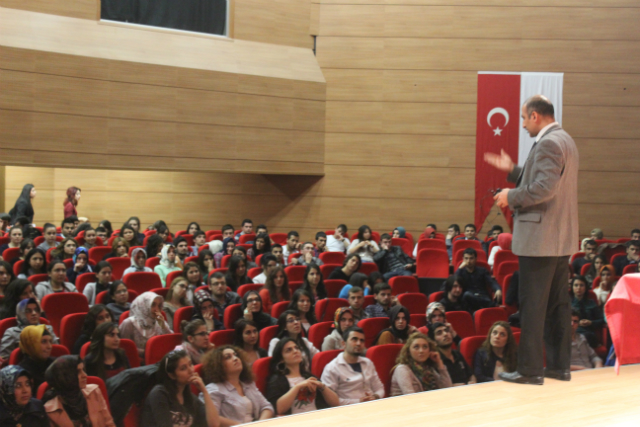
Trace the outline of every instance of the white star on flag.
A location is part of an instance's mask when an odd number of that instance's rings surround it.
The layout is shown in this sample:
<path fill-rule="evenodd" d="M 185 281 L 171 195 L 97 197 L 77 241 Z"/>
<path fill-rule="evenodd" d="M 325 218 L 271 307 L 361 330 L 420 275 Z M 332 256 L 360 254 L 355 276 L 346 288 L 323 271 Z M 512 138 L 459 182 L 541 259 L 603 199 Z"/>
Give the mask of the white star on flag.
<path fill-rule="evenodd" d="M 501 130 L 498 126 L 497 128 L 493 130 L 494 134 L 494 136 L 501 136 L 502 128 Z"/>

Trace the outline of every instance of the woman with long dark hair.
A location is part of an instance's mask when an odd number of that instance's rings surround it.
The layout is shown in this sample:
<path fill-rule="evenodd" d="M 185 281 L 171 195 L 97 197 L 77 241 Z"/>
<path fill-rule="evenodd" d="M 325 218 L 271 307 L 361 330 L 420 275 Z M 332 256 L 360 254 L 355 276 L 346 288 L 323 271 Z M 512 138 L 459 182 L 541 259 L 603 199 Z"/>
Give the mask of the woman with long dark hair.
<path fill-rule="evenodd" d="M 265 311 L 270 313 L 273 305 L 278 302 L 289 301 L 291 297 L 288 280 L 283 268 L 280 266 L 276 266 L 268 275 L 264 287 L 264 288 L 259 291 L 263 304 L 263 308 Z"/>
<path fill-rule="evenodd" d="M 229 262 L 228 270 L 225 275 L 225 279 L 228 287 L 230 287 L 233 292 L 237 292 L 237 290 L 241 285 L 253 283 L 253 282 L 247 275 L 247 269 L 245 261 L 240 257 L 236 256 L 232 256 Z"/>
<path fill-rule="evenodd" d="M 358 233 L 355 239 L 351 243 L 347 250 L 347 254 L 358 254 L 363 262 L 374 262 L 373 256 L 380 250 L 379 246 L 373 239 L 372 231 L 367 225 L 363 225 L 358 229 Z"/>
<path fill-rule="evenodd" d="M 124 224 L 120 230 L 119 235 L 126 240 L 130 247 L 137 246 L 141 246 L 143 242 L 138 239 L 138 234 L 132 226 L 128 224 Z"/>
<path fill-rule="evenodd" d="M 241 309 L 242 309 L 244 319 L 255 322 L 254 323 L 259 332 L 266 327 L 277 324 L 277 320 L 263 311 L 262 300 L 258 292 L 258 291 L 253 290 L 248 292 L 243 296 Z"/>
<path fill-rule="evenodd" d="M 498 375 L 502 372 L 514 372 L 517 368 L 517 345 L 510 326 L 508 322 L 503 321 L 499 321 L 494 323 L 481 347 L 477 351 L 475 357 L 474 372 L 478 382 L 487 382 L 499 379 Z"/>
<path fill-rule="evenodd" d="M 205 283 L 209 283 L 209 274 L 216 268 L 215 265 L 214 255 L 212 251 L 208 249 L 203 249 L 199 251 L 198 256 L 197 264 L 200 269 L 202 277 L 202 281 Z"/>
<path fill-rule="evenodd" d="M 33 284 L 29 281 L 25 279 L 15 279 L 7 286 L 0 310 L 0 320 L 12 317 L 16 317 L 16 307 L 19 302 L 25 299 L 32 298 L 36 298 L 36 295 L 33 289 Z"/>
<path fill-rule="evenodd" d="M 32 199 L 36 197 L 37 192 L 33 184 L 25 184 L 13 208 L 8 212 L 11 217 L 11 224 L 15 224 L 17 218 L 26 217 L 29 223 L 33 223 L 34 211 L 32 204 Z"/>
<path fill-rule="evenodd" d="M 311 369 L 311 361 L 314 355 L 319 352 L 312 343 L 303 337 L 301 323 L 296 311 L 292 310 L 287 310 L 282 313 L 278 319 L 278 328 L 276 336 L 270 342 L 268 352 L 270 356 L 272 355 L 274 350 L 280 339 L 287 337 L 289 337 L 295 340 L 303 354 L 303 356 L 307 364 L 307 369 Z"/>
<path fill-rule="evenodd" d="M 187 233 L 188 234 L 194 236 L 197 231 L 201 231 L 201 229 L 198 223 L 196 222 L 190 222 L 186 229 Z"/>
<path fill-rule="evenodd" d="M 55 259 L 47 266 L 47 271 L 49 276 L 49 280 L 38 283 L 35 290 L 38 299 L 41 300 L 48 294 L 64 292 L 77 292 L 76 287 L 71 283 L 66 281 L 66 266 L 62 260 Z"/>
<path fill-rule="evenodd" d="M 247 250 L 247 256 L 251 259 L 255 261 L 256 257 L 263 254 L 270 253 L 271 251 L 271 241 L 267 233 L 261 233 L 256 236 L 254 241 L 253 246 Z"/>
<path fill-rule="evenodd" d="M 304 274 L 303 281 L 301 288 L 306 290 L 310 292 L 314 297 L 315 301 L 327 298 L 326 290 L 324 284 L 322 273 L 318 265 L 312 263 L 307 266 Z"/>
<path fill-rule="evenodd" d="M 101 220 L 98 226 L 104 228 L 107 232 L 107 239 L 111 237 L 113 233 L 113 229 L 110 221 L 106 220 Z M 104 243 L 106 244 L 106 240 Z"/>
<path fill-rule="evenodd" d="M 156 234 L 153 234 L 147 238 L 147 244 L 145 248 L 145 251 L 147 258 L 161 257 L 161 253 L 164 246 L 163 238 Z"/>
<path fill-rule="evenodd" d="M 28 252 L 23 263 L 21 272 L 17 277 L 21 279 L 26 279 L 31 276 L 37 274 L 46 274 L 47 268 L 46 255 L 44 251 L 38 248 L 33 249 Z"/>
<path fill-rule="evenodd" d="M 234 343 L 235 346 L 245 351 L 247 363 L 251 366 L 257 359 L 269 356 L 266 350 L 259 347 L 259 332 L 254 322 L 242 318 L 237 320 L 234 326 L 235 330 Z"/>
<path fill-rule="evenodd" d="M 14 274 L 13 269 L 10 264 L 5 261 L 0 261 L 0 295 L 4 295 L 10 283 L 16 279 Z"/>
<path fill-rule="evenodd" d="M 7 427 L 49 427 L 49 422 L 44 409 L 43 403 L 33 397 L 33 388 L 32 377 L 28 371 L 19 366 L 11 365 L 0 370 L 0 425 Z"/>
<path fill-rule="evenodd" d="M 131 307 L 131 303 L 128 302 L 128 290 L 126 284 L 120 280 L 116 280 L 111 283 L 109 289 L 107 308 L 112 312 L 114 322 L 118 323 L 121 315 L 126 311 L 129 311 Z"/>
<path fill-rule="evenodd" d="M 294 292 L 287 310 L 293 310 L 297 312 L 305 335 L 307 335 L 310 328 L 313 324 L 317 323 L 315 312 L 315 305 L 314 296 L 306 289 L 299 289 Z"/>
<path fill-rule="evenodd" d="M 124 223 L 132 227 L 136 233 L 137 239 L 139 242 L 143 242 L 146 235 L 140 232 L 141 228 L 141 224 L 140 219 L 136 216 L 132 216 Z"/>
<path fill-rule="evenodd" d="M 70 237 L 66 237 L 60 242 L 56 248 L 51 253 L 51 259 L 55 258 L 63 260 L 72 259 L 78 247 L 77 243 L 74 239 Z"/>
<path fill-rule="evenodd" d="M 108 308 L 102 304 L 96 304 L 90 308 L 84 320 L 83 326 L 80 335 L 76 341 L 72 350 L 72 354 L 79 354 L 82 347 L 85 343 L 89 342 L 97 326 L 104 323 L 109 323 L 113 321 L 113 317 Z"/>
<path fill-rule="evenodd" d="M 199 267 L 197 263 L 193 262 L 187 262 L 184 266 L 181 276 L 187 280 L 187 293 L 186 298 L 190 305 L 193 303 L 193 296 L 197 288 L 198 288 L 204 285 L 202 278 L 202 274 Z"/>
<path fill-rule="evenodd" d="M 236 245 L 236 243 L 233 237 L 228 237 L 223 240 L 221 250 L 214 255 L 214 259 L 216 264 L 216 268 L 222 268 L 222 258 L 226 255 L 232 255 Z"/>
<path fill-rule="evenodd" d="M 77 211 L 77 206 L 81 196 L 81 189 L 77 187 L 72 186 L 67 189 L 66 193 L 66 197 L 63 202 L 64 210 L 64 218 L 67 218 L 71 216 L 78 216 Z"/>
<path fill-rule="evenodd" d="M 123 371 L 130 368 L 129 361 L 124 350 L 120 349 L 120 338 L 118 324 L 111 322 L 104 322 L 96 327 L 91 337 L 91 342 L 85 360 L 87 374 L 91 376 L 95 376 L 99 377 L 105 381 Z"/>

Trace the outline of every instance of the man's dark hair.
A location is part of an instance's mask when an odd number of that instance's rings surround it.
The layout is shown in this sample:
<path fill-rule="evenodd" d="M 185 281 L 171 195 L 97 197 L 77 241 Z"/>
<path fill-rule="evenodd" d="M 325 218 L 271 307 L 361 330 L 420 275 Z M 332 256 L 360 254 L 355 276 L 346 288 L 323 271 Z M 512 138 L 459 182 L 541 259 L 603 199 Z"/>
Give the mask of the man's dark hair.
<path fill-rule="evenodd" d="M 172 243 L 177 249 L 178 244 L 184 242 L 188 244 L 188 243 L 184 237 L 183 236 L 179 236 L 174 239 L 173 239 Z"/>
<path fill-rule="evenodd" d="M 225 224 L 221 229 L 222 234 L 224 234 L 225 231 L 230 229 L 234 231 L 235 231 L 234 227 L 230 224 Z"/>
<path fill-rule="evenodd" d="M 380 236 L 380 240 L 388 239 L 391 240 L 392 238 L 392 236 L 387 233 L 385 233 Z"/>
<path fill-rule="evenodd" d="M 253 223 L 251 219 L 244 219 L 242 222 L 242 226 L 243 226 L 248 223 L 252 225 L 253 225 Z"/>
<path fill-rule="evenodd" d="M 268 230 L 266 225 L 262 224 L 260 224 L 256 227 L 256 231 L 260 229 Z"/>
<path fill-rule="evenodd" d="M 470 223 L 466 225 L 465 224 L 465 229 L 470 227 L 473 228 L 474 232 L 475 231 L 477 230 L 475 224 Z"/>
<path fill-rule="evenodd" d="M 101 226 L 100 226 L 95 229 L 96 232 L 105 232 L 105 233 L 107 232 L 106 228 L 105 228 Z"/>
<path fill-rule="evenodd" d="M 555 112 L 553 105 L 546 97 L 539 95 L 534 95 L 525 101 L 525 105 L 527 110 L 527 115 L 530 117 L 533 111 L 542 116 L 550 117 L 554 117 Z"/>
<path fill-rule="evenodd" d="M 287 240 L 291 237 L 293 236 L 298 237 L 299 237 L 299 233 L 296 231 L 290 231 L 287 235 Z"/>
<path fill-rule="evenodd" d="M 70 224 L 74 225 L 77 220 L 77 217 L 73 216 L 70 216 L 62 220 L 61 226 L 64 227 L 64 224 Z"/>
<path fill-rule="evenodd" d="M 452 224 L 447 228 L 453 228 L 455 232 L 460 233 L 460 226 L 457 224 Z"/>
<path fill-rule="evenodd" d="M 210 282 L 212 278 L 219 279 L 225 279 L 225 275 L 223 273 L 219 272 L 215 272 L 210 276 L 209 281 Z"/>
<path fill-rule="evenodd" d="M 430 325 L 428 329 L 428 334 L 429 338 L 435 341 L 435 333 L 437 329 L 444 326 L 446 327 L 447 325 L 441 322 L 435 322 Z"/>
<path fill-rule="evenodd" d="M 54 224 L 50 223 L 45 223 L 43 227 L 43 232 L 46 232 L 47 229 L 52 228 L 56 228 L 56 226 Z"/>
<path fill-rule="evenodd" d="M 640 234 L 640 229 L 636 228 L 632 230 L 631 231 L 631 235 L 636 234 Z"/>
<path fill-rule="evenodd" d="M 346 342 L 348 339 L 351 332 L 355 332 L 360 333 L 364 335 L 364 333 L 363 329 L 357 326 L 352 326 L 350 327 L 344 331 L 342 336 L 344 341 Z"/>
<path fill-rule="evenodd" d="M 464 249 L 463 255 L 473 255 L 476 259 L 477 257 L 477 251 L 473 248 L 469 248 L 471 247 Z"/>
<path fill-rule="evenodd" d="M 631 240 L 627 242 L 625 246 L 628 248 L 632 246 L 634 246 L 640 248 L 640 240 Z"/>
<path fill-rule="evenodd" d="M 316 233 L 315 238 L 317 240 L 322 237 L 326 238 L 327 236 L 325 232 L 324 232 L 321 231 Z"/>
<path fill-rule="evenodd" d="M 590 239 L 586 241 L 585 242 L 585 248 L 587 245 L 596 246 L 596 247 L 598 246 L 596 241 L 594 239 Z"/>
<path fill-rule="evenodd" d="M 195 232 L 193 236 L 194 239 L 199 236 L 201 235 L 205 235 L 206 237 L 206 233 L 202 230 L 198 230 L 200 231 Z"/>
<path fill-rule="evenodd" d="M 349 288 L 348 293 L 349 294 L 361 292 L 364 292 L 362 288 L 358 286 L 351 286 L 353 287 Z"/>
<path fill-rule="evenodd" d="M 444 290 L 446 295 L 451 292 L 456 281 L 458 281 L 458 283 L 460 283 L 459 278 L 458 276 L 454 274 L 455 275 L 450 275 L 444 283 Z"/>
<path fill-rule="evenodd" d="M 379 283 L 374 286 L 374 294 L 378 294 L 382 291 L 387 290 L 391 290 L 391 286 L 387 283 L 385 282 L 381 282 L 383 283 Z"/>
<path fill-rule="evenodd" d="M 571 317 L 578 317 L 580 319 L 581 316 L 579 311 L 576 309 L 572 309 L 571 312 Z"/>
<path fill-rule="evenodd" d="M 260 265 L 263 267 L 267 267 L 269 262 L 272 261 L 276 262 L 277 264 L 277 259 L 273 254 L 269 253 L 265 253 L 261 258 L 260 261 Z"/>
<path fill-rule="evenodd" d="M 282 245 L 278 244 L 279 243 L 274 243 L 271 247 L 272 251 L 275 248 L 281 248 L 282 250 Z"/>
<path fill-rule="evenodd" d="M 346 225 L 345 224 L 341 224 L 336 228 L 339 228 L 342 232 L 343 234 L 347 232 L 348 230 Z"/>
<path fill-rule="evenodd" d="M 437 227 L 436 224 L 430 223 L 431 224 L 427 224 L 425 228 L 430 227 L 431 227 L 436 231 L 437 231 Z"/>
<path fill-rule="evenodd" d="M 503 227 L 499 225 L 494 225 L 491 229 L 490 234 L 495 231 L 500 231 L 498 232 L 503 233 Z"/>

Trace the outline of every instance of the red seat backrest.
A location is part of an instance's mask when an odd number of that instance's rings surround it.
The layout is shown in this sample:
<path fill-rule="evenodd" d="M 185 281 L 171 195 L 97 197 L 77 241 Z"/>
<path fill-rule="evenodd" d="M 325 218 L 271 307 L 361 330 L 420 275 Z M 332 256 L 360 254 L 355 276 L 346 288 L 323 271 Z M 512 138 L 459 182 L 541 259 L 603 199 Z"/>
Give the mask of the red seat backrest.
<path fill-rule="evenodd" d="M 390 327 L 390 321 L 388 317 L 379 317 L 375 318 L 362 319 L 358 322 L 358 326 L 362 328 L 365 334 L 365 346 L 368 348 L 372 346 L 379 332 L 386 328 Z"/>
<path fill-rule="evenodd" d="M 374 363 L 378 376 L 385 387 L 385 396 L 390 396 L 391 376 L 391 370 L 396 364 L 396 359 L 404 344 L 386 344 L 384 345 L 378 345 L 371 348 L 367 352 L 367 357 Z"/>
<path fill-rule="evenodd" d="M 288 285 L 290 290 L 290 294 L 293 295 L 293 293 L 302 287 L 303 283 L 303 281 L 290 281 Z"/>
<path fill-rule="evenodd" d="M 476 240 L 465 240 L 463 238 L 454 241 L 452 245 L 452 252 L 455 254 L 457 251 L 466 249 L 467 248 L 471 248 L 476 249 L 477 252 L 483 251 L 482 246 L 480 241 Z"/>
<path fill-rule="evenodd" d="M 24 260 L 20 260 L 16 261 L 13 267 L 13 271 L 16 276 L 20 274 L 22 269 L 23 263 L 24 265 Z"/>
<path fill-rule="evenodd" d="M 325 264 L 335 264 L 342 265 L 346 257 L 343 252 L 324 252 L 319 254 L 319 259 Z"/>
<path fill-rule="evenodd" d="M 20 257 L 20 248 L 18 247 L 16 248 L 8 248 L 3 251 L 2 256 L 5 261 L 10 262 L 14 259 Z"/>
<path fill-rule="evenodd" d="M 239 243 L 242 244 L 246 244 L 244 243 L 255 241 L 256 235 L 257 234 L 251 233 L 249 234 L 245 234 L 240 236 L 239 239 Z"/>
<path fill-rule="evenodd" d="M 64 346 L 60 344 L 53 344 L 52 346 L 51 357 L 56 358 L 60 356 L 66 355 L 70 354 L 69 350 Z M 9 358 L 9 365 L 15 365 L 19 364 L 23 357 L 20 347 L 13 350 Z"/>
<path fill-rule="evenodd" d="M 320 322 L 313 325 L 309 328 L 308 339 L 317 349 L 321 349 L 324 338 L 328 335 L 333 332 L 334 322 L 332 321 L 328 321 L 324 322 Z"/>
<path fill-rule="evenodd" d="M 328 278 L 331 273 L 337 268 L 342 268 L 342 264 L 323 264 L 320 268 L 321 273 L 323 277 L 324 278 Z"/>
<path fill-rule="evenodd" d="M 470 366 L 474 366 L 475 354 L 477 350 L 482 344 L 486 338 L 485 336 L 474 336 L 468 337 L 462 339 L 460 343 L 460 352 Z"/>
<path fill-rule="evenodd" d="M 284 246 L 286 244 L 287 238 L 287 233 L 272 233 L 269 235 L 273 243 L 276 243 Z"/>
<path fill-rule="evenodd" d="M 70 354 L 75 344 L 81 333 L 87 313 L 72 313 L 74 314 L 69 314 L 63 317 L 60 324 L 60 344 L 64 345 L 69 350 Z"/>
<path fill-rule="evenodd" d="M 358 271 L 359 273 L 366 274 L 367 276 L 376 271 L 378 271 L 378 267 L 376 263 L 367 262 L 363 262 L 360 267 Z"/>
<path fill-rule="evenodd" d="M 404 306 L 409 310 L 410 314 L 425 314 L 428 303 L 428 299 L 424 294 L 420 293 L 405 293 L 398 296 L 398 300 L 400 304 Z"/>
<path fill-rule="evenodd" d="M 135 368 L 140 367 L 140 360 L 138 351 L 134 341 L 127 339 L 121 338 L 119 347 L 124 350 L 127 356 L 128 361 L 131 368 Z M 91 342 L 86 342 L 82 347 L 80 351 L 80 356 L 83 360 L 85 358 L 88 352 Z"/>
<path fill-rule="evenodd" d="M 247 276 L 252 279 L 261 274 L 263 271 L 261 267 L 256 267 L 249 269 L 247 273 Z"/>
<path fill-rule="evenodd" d="M 150 365 L 159 361 L 169 352 L 182 343 L 182 334 L 178 333 L 171 334 L 165 334 L 151 337 L 146 343 L 145 352 L 145 365 Z"/>
<path fill-rule="evenodd" d="M 392 238 L 391 241 L 391 245 L 394 246 L 400 246 L 404 253 L 410 257 L 412 256 L 412 252 L 413 248 L 411 244 L 408 239 L 404 238 Z"/>
<path fill-rule="evenodd" d="M 262 284 L 246 284 L 238 287 L 237 292 L 240 297 L 244 297 L 243 296 L 250 291 L 255 290 L 255 291 L 259 291 L 265 286 Z"/>
<path fill-rule="evenodd" d="M 446 251 L 447 249 L 445 241 L 437 239 L 423 239 L 418 241 L 417 248 L 417 253 L 423 249 L 435 249 L 442 250 Z"/>
<path fill-rule="evenodd" d="M 329 350 L 327 351 L 322 351 L 315 354 L 312 360 L 312 364 L 311 371 L 312 375 L 318 379 L 320 379 L 322 375 L 324 368 L 328 364 L 338 356 L 343 350 Z"/>
<path fill-rule="evenodd" d="M 429 304 L 433 302 L 438 302 L 445 297 L 445 292 L 443 291 L 438 291 L 434 292 L 429 295 L 428 302 Z"/>
<path fill-rule="evenodd" d="M 602 250 L 601 254 L 605 256 L 606 258 L 610 260 L 610 264 L 613 264 L 613 261 L 616 257 L 621 256 L 625 257 L 626 255 L 626 248 L 623 244 L 618 246 L 612 247 L 607 247 Z"/>
<path fill-rule="evenodd" d="M 264 328 L 260 331 L 259 336 L 260 334 L 259 342 L 260 347 L 268 351 L 270 342 L 275 337 L 277 333 L 278 327 L 277 325 L 273 325 Z"/>
<path fill-rule="evenodd" d="M 221 268 L 228 268 L 228 265 L 231 258 L 231 255 L 224 255 L 221 260 Z"/>
<path fill-rule="evenodd" d="M 435 249 L 423 249 L 418 252 L 417 265 L 417 273 L 418 277 L 431 278 L 447 278 L 449 275 L 449 258 L 447 252 L 448 251 Z"/>
<path fill-rule="evenodd" d="M 508 321 L 508 316 L 505 310 L 501 307 L 492 307 L 478 310 L 474 313 L 476 335 L 486 336 L 493 324 L 498 321 Z"/>
<path fill-rule="evenodd" d="M 173 271 L 167 274 L 166 281 L 165 279 L 166 287 L 169 288 L 170 288 L 170 286 L 176 278 L 180 277 L 182 274 L 183 273 L 182 270 L 176 270 L 178 271 Z"/>
<path fill-rule="evenodd" d="M 410 276 L 397 276 L 393 277 L 389 280 L 389 284 L 391 287 L 392 295 L 397 295 L 405 293 L 419 293 L 420 291 L 418 281 L 416 277 Z"/>
<path fill-rule="evenodd" d="M 370 305 L 374 305 L 376 303 L 375 296 L 373 295 L 366 295 L 364 298 L 364 302 L 362 306 L 363 310 L 364 309 Z"/>
<path fill-rule="evenodd" d="M 410 325 L 417 327 L 417 328 L 422 327 L 426 325 L 426 313 L 421 313 L 423 314 L 410 314 Z"/>
<path fill-rule="evenodd" d="M 304 274 L 306 270 L 307 266 L 293 265 L 289 265 L 284 270 L 286 275 L 289 281 L 304 281 Z"/>
<path fill-rule="evenodd" d="M 573 254 L 570 259 L 570 264 L 573 264 L 574 261 L 579 258 L 583 258 L 585 256 L 585 252 L 581 251 L 580 251 Z"/>
<path fill-rule="evenodd" d="M 494 277 L 498 283 L 502 283 L 506 275 L 511 274 L 519 270 L 519 262 L 509 261 L 503 261 L 494 271 Z"/>
<path fill-rule="evenodd" d="M 180 307 L 175 313 L 174 316 L 173 328 L 174 332 L 180 332 L 182 328 L 180 328 L 182 320 L 190 321 L 193 315 L 193 311 L 194 307 L 192 306 Z"/>
<path fill-rule="evenodd" d="M 41 302 L 42 310 L 47 313 L 47 317 L 50 321 L 56 335 L 59 335 L 60 331 L 60 323 L 63 317 L 69 314 L 76 313 L 87 313 L 89 309 L 88 301 L 85 295 L 74 292 L 65 292 L 61 293 L 58 293 L 46 295 Z"/>
<path fill-rule="evenodd" d="M 625 266 L 623 270 L 623 275 L 635 273 L 636 273 L 640 270 L 638 270 L 639 264 L 630 264 L 626 266 Z"/>
<path fill-rule="evenodd" d="M 222 233 L 221 230 L 209 230 L 205 232 L 205 233 L 207 241 L 215 240 L 212 238 L 217 235 L 221 235 L 219 236 L 222 237 Z M 217 240 L 222 240 L 221 238 Z"/>
<path fill-rule="evenodd" d="M 77 276 L 75 285 L 78 292 L 82 293 L 84 289 L 88 283 L 95 282 L 97 281 L 96 274 L 97 273 L 91 272 L 87 272 L 89 273 L 84 273 Z"/>
<path fill-rule="evenodd" d="M 120 315 L 120 316 L 118 324 L 121 325 L 124 321 L 125 320 L 129 317 L 130 311 L 128 310 L 124 312 Z"/>
<path fill-rule="evenodd" d="M 227 307 L 224 311 L 224 325 L 226 329 L 234 329 L 234 325 L 237 320 L 242 317 L 242 313 L 241 304 L 232 304 Z"/>
<path fill-rule="evenodd" d="M 144 265 L 152 270 L 160 263 L 160 258 L 156 256 L 153 256 L 149 258 L 148 257 Z"/>
<path fill-rule="evenodd" d="M 235 338 L 235 331 L 232 329 L 224 329 L 226 330 L 212 331 L 209 335 L 209 341 L 216 346 L 227 345 L 233 345 Z"/>
<path fill-rule="evenodd" d="M 127 288 L 132 290 L 140 294 L 158 288 L 162 288 L 162 283 L 160 279 L 159 275 L 153 272 L 135 272 L 127 274 L 122 281 L 126 284 Z"/>
<path fill-rule="evenodd" d="M 36 285 L 41 282 L 50 280 L 48 274 L 44 273 L 42 274 L 38 274 L 32 275 L 27 278 L 33 285 L 34 291 Z"/>
<path fill-rule="evenodd" d="M 112 276 L 114 280 L 121 280 L 123 275 L 124 271 L 131 266 L 131 262 L 130 258 L 126 257 L 115 257 L 111 258 L 107 258 L 107 262 L 109 262 L 112 267 Z"/>
<path fill-rule="evenodd" d="M 320 322 L 333 320 L 336 310 L 341 307 L 348 307 L 349 305 L 347 299 L 335 298 L 325 298 L 327 299 L 322 299 L 316 302 L 315 307 L 316 318 Z"/>
<path fill-rule="evenodd" d="M 97 264 L 99 262 L 108 254 L 112 252 L 112 250 L 111 246 L 95 246 L 97 247 L 90 248 L 88 252 L 89 252 L 89 259 L 95 263 Z"/>
<path fill-rule="evenodd" d="M 495 255 L 493 268 L 496 269 L 504 262 L 519 262 L 519 257 L 509 250 L 499 250 Z"/>
<path fill-rule="evenodd" d="M 254 375 L 255 383 L 260 392 L 264 395 L 266 395 L 266 388 L 268 380 L 270 369 L 271 357 L 263 357 L 265 358 L 260 358 L 255 361 L 252 366 L 252 370 Z"/>
<path fill-rule="evenodd" d="M 271 317 L 278 319 L 281 314 L 285 311 L 286 311 L 290 303 L 290 301 L 282 301 L 276 303 L 272 305 L 271 310 Z"/>
<path fill-rule="evenodd" d="M 330 279 L 332 280 L 325 279 L 323 282 L 327 293 L 327 297 L 332 298 L 338 298 L 339 294 L 343 287 L 347 285 L 347 281 L 340 279 Z"/>
<path fill-rule="evenodd" d="M 287 261 L 287 265 L 291 265 L 292 264 L 292 260 L 298 258 L 302 256 L 302 253 L 296 252 L 297 253 L 292 253 L 288 256 Z"/>
<path fill-rule="evenodd" d="M 476 331 L 474 322 L 472 317 L 470 313 L 465 311 L 451 311 L 446 313 L 446 321 L 451 324 L 451 325 L 458 335 L 462 338 L 468 337 L 476 335 Z"/>

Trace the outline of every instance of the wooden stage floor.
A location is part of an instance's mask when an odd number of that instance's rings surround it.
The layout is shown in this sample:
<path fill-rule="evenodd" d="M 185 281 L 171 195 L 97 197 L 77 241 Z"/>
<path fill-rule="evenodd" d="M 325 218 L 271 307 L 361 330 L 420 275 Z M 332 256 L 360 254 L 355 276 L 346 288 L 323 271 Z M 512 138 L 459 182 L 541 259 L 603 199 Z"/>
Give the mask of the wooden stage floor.
<path fill-rule="evenodd" d="M 616 376 L 614 368 L 605 368 L 573 372 L 571 383 L 549 379 L 541 386 L 511 384 L 500 381 L 421 393 L 373 402 L 336 408 L 264 421 L 255 424 L 261 427 L 291 427 L 295 426 L 320 427 L 348 426 L 352 427 L 461 426 L 485 426 L 490 425 L 517 426 L 640 426 L 640 365 L 621 366 L 620 375 Z"/>

